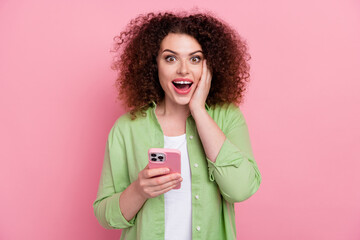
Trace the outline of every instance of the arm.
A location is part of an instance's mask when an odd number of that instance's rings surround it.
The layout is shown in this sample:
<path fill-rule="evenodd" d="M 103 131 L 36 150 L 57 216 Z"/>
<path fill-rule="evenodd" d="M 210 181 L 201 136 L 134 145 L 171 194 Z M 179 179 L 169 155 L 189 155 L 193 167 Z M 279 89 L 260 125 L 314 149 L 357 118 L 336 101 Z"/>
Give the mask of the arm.
<path fill-rule="evenodd" d="M 121 212 L 119 204 L 119 199 L 123 192 L 130 183 L 130 181 L 126 174 L 126 170 L 127 166 L 125 161 L 117 162 L 119 166 L 123 167 L 115 170 L 116 177 L 113 173 L 114 166 L 112 166 L 111 161 L 112 157 L 119 155 L 111 151 L 113 142 L 113 137 L 112 130 L 107 141 L 104 159 L 100 181 L 97 196 L 95 201 L 93 205 L 95 215 L 101 225 L 105 228 L 110 229 L 114 228 L 118 229 L 123 228 L 127 228 L 133 226 L 135 221 L 135 217 L 130 220 L 125 218 Z M 118 179 L 121 185 L 115 186 L 115 181 L 116 183 Z M 118 175 L 117 172 L 121 172 Z"/>
<path fill-rule="evenodd" d="M 165 193 L 169 191 L 175 187 L 178 183 L 182 181 L 181 175 L 177 173 L 171 174 L 167 174 L 170 170 L 166 168 L 149 169 L 147 165 L 138 175 L 138 179 L 135 181 L 121 194 L 119 203 L 121 211 L 125 219 L 129 220 L 133 218 L 137 213 L 148 198 L 153 198 Z M 164 174 L 168 175 L 162 176 Z"/>
<path fill-rule="evenodd" d="M 201 79 L 193 96 L 189 105 L 191 113 L 196 123 L 197 129 L 208 161 L 209 173 L 209 177 L 211 181 L 216 181 L 223 197 L 230 203 L 244 201 L 257 191 L 261 181 L 261 177 L 252 153 L 248 131 L 244 117 L 238 108 L 231 104 L 226 111 L 226 115 L 222 119 L 226 132 L 223 132 L 217 124 L 205 110 L 205 102 L 210 88 L 211 80 L 211 75 L 204 60 L 203 66 L 203 70 Z"/>
<path fill-rule="evenodd" d="M 200 111 L 193 116 L 196 123 L 198 132 L 208 161 L 209 175 L 211 181 L 215 180 L 219 187 L 221 193 L 228 202 L 237 202 L 244 201 L 256 192 L 259 187 L 261 181 L 261 177 L 255 161 L 253 157 L 247 125 L 243 116 L 239 109 L 235 106 L 231 106 L 232 110 L 224 118 L 229 124 L 225 135 L 214 120 L 210 117 L 206 111 Z"/>
<path fill-rule="evenodd" d="M 204 108 L 196 110 L 192 115 L 196 123 L 197 129 L 199 135 L 204 149 L 207 157 L 210 161 L 215 162 L 218 154 L 226 138 L 225 134 L 221 130 L 216 123 L 210 116 Z"/>
<path fill-rule="evenodd" d="M 151 169 L 147 167 L 139 172 L 137 180 L 130 184 L 126 156 L 124 149 L 124 143 L 118 129 L 114 126 L 109 135 L 106 148 L 102 172 L 97 197 L 93 205 L 95 215 L 101 225 L 106 228 L 127 228 L 133 226 L 135 222 L 136 215 L 148 198 L 153 198 L 170 190 L 178 184 L 182 179 L 178 173 L 164 175 L 170 170 L 165 168 Z"/>
<path fill-rule="evenodd" d="M 193 95 L 189 104 L 190 111 L 196 123 L 197 129 L 203 146 L 207 157 L 213 162 L 215 162 L 220 149 L 224 142 L 226 138 L 225 134 L 221 130 L 213 119 L 210 117 L 205 108 L 205 104 L 210 88 L 212 75 L 207 66 L 206 60 L 203 61 L 202 68 L 202 73 L 201 78 Z"/>
<path fill-rule="evenodd" d="M 246 200 L 258 190 L 261 182 L 261 176 L 253 156 L 247 125 L 243 116 L 238 107 L 234 105 L 230 105 L 223 121 L 226 121 L 226 127 L 223 127 L 226 138 L 219 151 L 215 162 L 211 161 L 208 157 L 209 177 L 211 181 L 216 181 L 223 196 L 228 202 L 238 202 Z"/>

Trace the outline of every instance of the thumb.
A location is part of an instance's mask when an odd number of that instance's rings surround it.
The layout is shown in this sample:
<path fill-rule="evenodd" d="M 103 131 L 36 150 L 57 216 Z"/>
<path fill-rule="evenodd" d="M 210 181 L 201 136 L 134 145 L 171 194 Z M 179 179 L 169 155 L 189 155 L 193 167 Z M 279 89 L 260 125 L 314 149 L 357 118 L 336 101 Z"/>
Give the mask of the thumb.
<path fill-rule="evenodd" d="M 149 169 L 149 163 L 148 163 L 144 169 Z"/>

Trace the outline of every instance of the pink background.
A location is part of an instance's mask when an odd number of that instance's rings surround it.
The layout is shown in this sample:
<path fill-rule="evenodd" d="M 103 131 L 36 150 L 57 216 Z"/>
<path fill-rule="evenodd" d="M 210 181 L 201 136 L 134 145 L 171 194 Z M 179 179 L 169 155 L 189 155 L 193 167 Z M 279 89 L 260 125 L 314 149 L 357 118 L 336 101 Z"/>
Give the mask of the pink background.
<path fill-rule="evenodd" d="M 88 1 L 0 0 L 0 100 L 1 118 L 0 131 L 0 214 L 0 239 L 119 239 L 120 230 L 104 230 L 94 217 L 92 206 L 97 191 L 107 135 L 116 118 L 123 113 L 120 103 L 115 101 L 116 93 L 113 86 L 115 74 L 110 68 L 112 38 L 137 14 L 155 10 L 179 9 L 186 10 L 194 7 L 212 11 L 236 28 L 248 41 L 252 57 L 252 79 L 245 102 L 241 107 L 249 127 L 254 153 L 264 180 L 259 191 L 247 201 L 236 204 L 236 218 L 238 239 L 255 240 L 271 239 L 286 240 L 321 239 L 360 240 L 360 160 L 359 155 L 360 129 L 360 2 L 353 0 L 260 1 L 159 1 Z"/>

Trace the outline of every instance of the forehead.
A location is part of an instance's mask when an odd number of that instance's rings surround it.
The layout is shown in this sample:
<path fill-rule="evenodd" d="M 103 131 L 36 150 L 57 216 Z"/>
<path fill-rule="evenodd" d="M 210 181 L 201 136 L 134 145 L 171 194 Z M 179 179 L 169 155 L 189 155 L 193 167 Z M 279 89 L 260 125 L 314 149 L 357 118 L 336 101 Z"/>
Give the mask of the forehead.
<path fill-rule="evenodd" d="M 189 35 L 185 34 L 173 33 L 169 33 L 162 41 L 160 46 L 160 50 L 161 52 L 166 49 L 167 49 L 180 53 L 184 53 L 184 54 L 196 51 L 197 50 L 202 50 L 201 46 L 195 38 Z"/>

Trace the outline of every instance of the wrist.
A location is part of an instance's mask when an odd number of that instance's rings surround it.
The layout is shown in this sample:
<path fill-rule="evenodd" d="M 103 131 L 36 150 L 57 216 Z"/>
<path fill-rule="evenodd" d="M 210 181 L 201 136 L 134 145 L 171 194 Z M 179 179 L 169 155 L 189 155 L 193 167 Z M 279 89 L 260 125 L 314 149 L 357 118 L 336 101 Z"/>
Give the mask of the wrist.
<path fill-rule="evenodd" d="M 144 202 L 148 199 L 143 192 L 142 190 L 141 192 L 141 189 L 138 178 L 137 180 L 130 184 L 131 191 L 132 191 L 138 200 L 139 201 Z"/>
<path fill-rule="evenodd" d="M 193 115 L 198 112 L 203 111 L 207 112 L 206 111 L 205 104 L 201 105 L 202 104 L 190 104 L 189 107 L 191 114 Z"/>
<path fill-rule="evenodd" d="M 199 118 L 203 117 L 207 115 L 208 115 L 207 110 L 206 112 L 205 106 L 203 107 L 201 107 L 190 109 L 191 114 L 195 121 Z"/>

